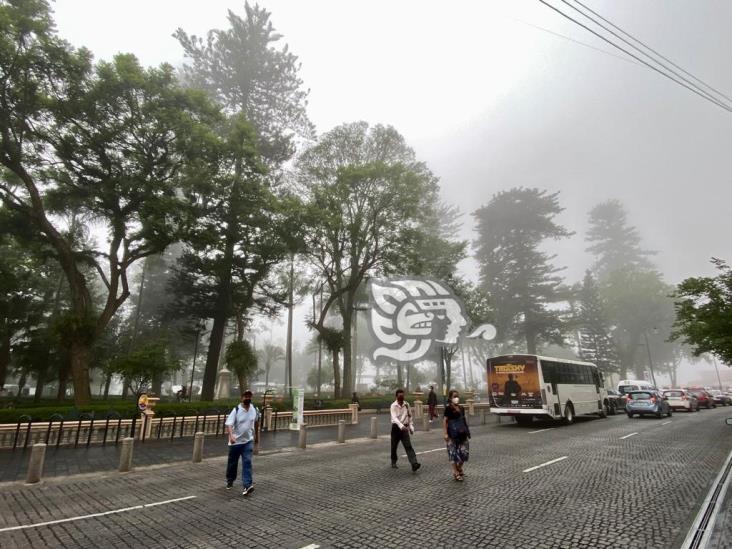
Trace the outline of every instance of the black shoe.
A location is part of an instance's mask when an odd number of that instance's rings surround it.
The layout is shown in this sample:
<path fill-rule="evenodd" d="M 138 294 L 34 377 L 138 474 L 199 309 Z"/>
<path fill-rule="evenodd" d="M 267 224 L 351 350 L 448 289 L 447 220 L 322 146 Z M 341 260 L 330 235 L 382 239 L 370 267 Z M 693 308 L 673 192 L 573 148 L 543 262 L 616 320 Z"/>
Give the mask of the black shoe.
<path fill-rule="evenodd" d="M 242 493 L 242 496 L 248 496 L 254 491 L 254 487 L 253 485 L 245 488 L 244 489 Z"/>
<path fill-rule="evenodd" d="M 397 469 L 398 467 L 396 463 L 392 463 L 391 466 L 391 468 Z"/>
<path fill-rule="evenodd" d="M 228 490 L 232 488 L 233 484 L 233 481 L 227 481 L 226 485 L 226 489 Z"/>
<path fill-rule="evenodd" d="M 421 464 L 419 463 L 414 463 L 416 464 L 412 464 L 412 471 L 415 472 L 421 467 Z"/>

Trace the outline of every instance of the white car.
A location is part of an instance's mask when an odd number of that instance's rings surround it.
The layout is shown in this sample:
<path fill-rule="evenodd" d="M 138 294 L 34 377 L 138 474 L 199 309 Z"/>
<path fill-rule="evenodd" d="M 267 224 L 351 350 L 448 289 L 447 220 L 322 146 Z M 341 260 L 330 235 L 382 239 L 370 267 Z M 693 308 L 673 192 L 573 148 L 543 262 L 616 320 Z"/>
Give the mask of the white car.
<path fill-rule="evenodd" d="M 698 400 L 690 393 L 683 389 L 667 389 L 663 391 L 663 395 L 672 410 L 684 410 L 688 412 L 693 412 L 698 411 Z"/>

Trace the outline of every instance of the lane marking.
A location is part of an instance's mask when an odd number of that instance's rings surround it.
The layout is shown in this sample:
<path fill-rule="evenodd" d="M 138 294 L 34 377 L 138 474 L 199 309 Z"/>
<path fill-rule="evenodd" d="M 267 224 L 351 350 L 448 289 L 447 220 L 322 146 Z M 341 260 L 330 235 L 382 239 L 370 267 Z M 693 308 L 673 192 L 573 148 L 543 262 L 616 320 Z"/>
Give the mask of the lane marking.
<path fill-rule="evenodd" d="M 447 450 L 444 448 L 438 448 L 436 449 L 428 450 L 426 451 L 416 452 L 415 455 L 420 455 L 433 452 Z M 407 455 L 406 454 L 402 454 L 401 457 L 407 457 Z"/>
<path fill-rule="evenodd" d="M 528 432 L 528 434 L 534 434 L 544 432 L 550 430 L 555 429 L 555 427 L 549 427 L 551 428 L 546 428 L 534 431 Z"/>
<path fill-rule="evenodd" d="M 524 473 L 528 472 L 547 466 L 564 460 L 568 458 L 568 456 L 563 456 L 536 466 L 523 470 Z"/>
<path fill-rule="evenodd" d="M 665 425 L 672 423 L 672 421 L 667 421 L 661 424 L 662 426 Z"/>
<path fill-rule="evenodd" d="M 146 504 L 123 508 L 97 513 L 38 523 L 33 524 L 16 526 L 10 527 L 0 528 L 0 532 L 14 531 L 69 522 L 121 513 L 151 507 L 182 501 L 188 500 L 198 497 L 193 495 L 184 497 Z"/>
<path fill-rule="evenodd" d="M 317 549 L 321 546 L 320 545 L 314 544 L 310 544 L 306 546 L 304 546 L 301 548 L 299 549 Z"/>
<path fill-rule="evenodd" d="M 638 432 L 634 432 L 622 437 L 620 437 L 620 440 L 623 440 L 633 436 L 639 434 Z"/>

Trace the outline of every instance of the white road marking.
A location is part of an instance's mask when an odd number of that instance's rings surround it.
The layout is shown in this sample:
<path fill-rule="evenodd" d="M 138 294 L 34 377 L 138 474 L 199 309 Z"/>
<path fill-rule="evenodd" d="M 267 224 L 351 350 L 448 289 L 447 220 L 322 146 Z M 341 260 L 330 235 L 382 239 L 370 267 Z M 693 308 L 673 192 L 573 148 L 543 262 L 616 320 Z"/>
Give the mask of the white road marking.
<path fill-rule="evenodd" d="M 634 432 L 622 437 L 620 437 L 620 440 L 626 439 L 635 435 L 639 434 L 638 432 Z"/>
<path fill-rule="evenodd" d="M 301 548 L 299 549 L 318 549 L 320 546 L 316 544 L 310 544 L 306 546 L 304 546 Z"/>
<path fill-rule="evenodd" d="M 549 430 L 556 429 L 553 427 L 549 427 L 551 428 L 546 428 L 534 431 L 528 432 L 528 434 L 534 434 L 547 431 Z"/>
<path fill-rule="evenodd" d="M 666 425 L 672 423 L 672 421 L 667 421 L 661 424 L 662 425 Z"/>
<path fill-rule="evenodd" d="M 100 517 L 135 510 L 167 504 L 196 498 L 196 495 L 190 496 L 135 506 L 97 513 L 38 523 L 32 524 L 1 528 L 0 532 L 12 531 L 39 527 L 75 521 L 91 518 Z"/>
<path fill-rule="evenodd" d="M 523 470 L 524 473 L 529 472 L 558 462 L 568 458 L 568 456 L 564 456 L 559 458 L 558 458 L 530 468 Z"/>
<path fill-rule="evenodd" d="M 435 449 L 424 451 L 414 453 L 417 455 L 420 455 L 433 452 L 440 451 L 444 451 L 447 449 L 443 448 L 438 448 L 436 449 Z M 401 457 L 407 457 L 407 455 L 406 454 L 402 454 Z"/>

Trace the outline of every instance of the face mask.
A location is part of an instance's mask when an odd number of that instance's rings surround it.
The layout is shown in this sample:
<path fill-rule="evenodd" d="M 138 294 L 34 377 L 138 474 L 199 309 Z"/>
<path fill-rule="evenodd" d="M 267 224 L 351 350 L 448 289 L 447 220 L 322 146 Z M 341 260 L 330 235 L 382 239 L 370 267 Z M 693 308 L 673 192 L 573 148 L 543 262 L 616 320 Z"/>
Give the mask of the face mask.
<path fill-rule="evenodd" d="M 397 397 L 397 400 L 401 405 L 404 401 L 404 397 L 405 396 L 401 395 Z"/>
<path fill-rule="evenodd" d="M 457 404 L 459 403 L 459 397 L 453 397 L 452 399 L 452 403 Z"/>
<path fill-rule="evenodd" d="M 242 403 L 243 403 L 244 406 L 249 406 L 251 403 L 251 399 L 243 399 Z"/>

